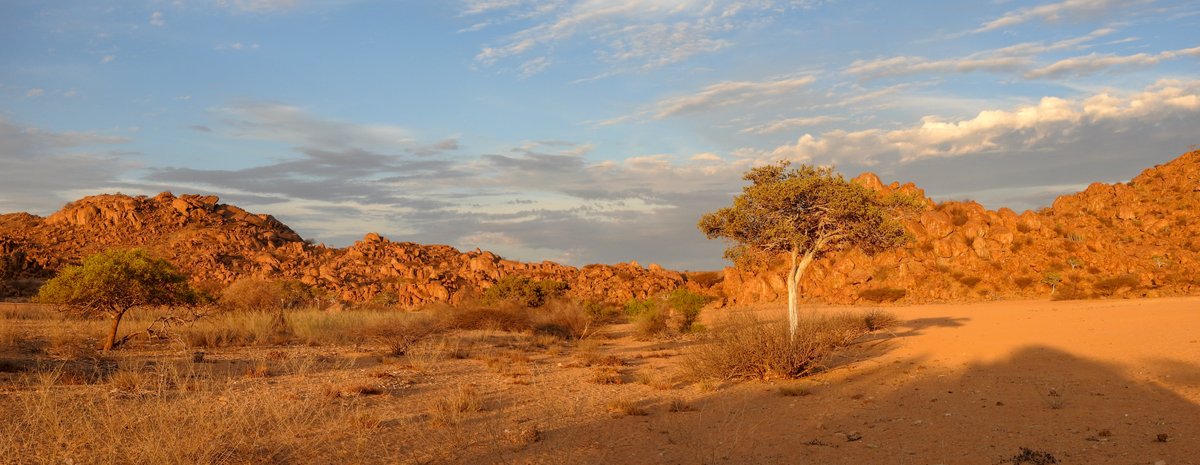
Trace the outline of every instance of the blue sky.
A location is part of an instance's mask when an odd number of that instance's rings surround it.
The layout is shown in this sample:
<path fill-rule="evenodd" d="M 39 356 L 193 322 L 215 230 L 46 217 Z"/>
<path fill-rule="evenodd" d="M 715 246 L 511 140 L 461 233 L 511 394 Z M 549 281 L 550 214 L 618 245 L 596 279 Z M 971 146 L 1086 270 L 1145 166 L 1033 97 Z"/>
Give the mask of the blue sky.
<path fill-rule="evenodd" d="M 683 269 L 718 269 L 723 244 L 706 240 L 694 227 L 699 215 L 729 203 L 746 168 L 781 159 L 835 166 L 850 177 L 871 170 L 887 181 L 915 182 L 937 200 L 975 198 L 989 207 L 1037 208 L 1092 181 L 1126 181 L 1143 168 L 1169 160 L 1200 141 L 1200 2 L 1162 1 L 829 2 L 794 0 L 422 1 L 274 0 L 41 2 L 8 0 L 0 4 L 0 211 L 53 212 L 66 201 L 95 193 L 212 193 L 252 211 L 272 213 L 307 237 L 342 247 L 374 230 L 394 239 L 488 249 L 512 258 L 581 264 L 635 260 Z"/>

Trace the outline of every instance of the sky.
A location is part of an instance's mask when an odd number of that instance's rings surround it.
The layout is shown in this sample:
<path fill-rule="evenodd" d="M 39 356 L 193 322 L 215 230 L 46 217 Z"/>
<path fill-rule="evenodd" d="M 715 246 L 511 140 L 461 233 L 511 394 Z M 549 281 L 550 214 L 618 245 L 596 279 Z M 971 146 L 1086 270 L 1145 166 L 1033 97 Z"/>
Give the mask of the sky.
<path fill-rule="evenodd" d="M 689 270 L 720 269 L 724 242 L 707 240 L 695 226 L 701 214 L 729 205 L 747 168 L 780 160 L 833 166 L 849 178 L 870 170 L 886 181 L 914 182 L 936 200 L 976 199 L 989 208 L 1038 209 L 1095 181 L 1126 182 L 1144 168 L 1171 160 L 1200 140 L 1200 2 L 1153 0 L 978 1 L 658 0 L 207 0 L 38 1 L 0 0 L 0 212 L 52 213 L 68 201 L 96 193 L 155 194 L 160 192 L 217 194 L 224 202 L 276 216 L 306 238 L 346 247 L 372 230 L 394 240 L 492 250 L 508 258 L 579 265 L 630 261 Z"/>

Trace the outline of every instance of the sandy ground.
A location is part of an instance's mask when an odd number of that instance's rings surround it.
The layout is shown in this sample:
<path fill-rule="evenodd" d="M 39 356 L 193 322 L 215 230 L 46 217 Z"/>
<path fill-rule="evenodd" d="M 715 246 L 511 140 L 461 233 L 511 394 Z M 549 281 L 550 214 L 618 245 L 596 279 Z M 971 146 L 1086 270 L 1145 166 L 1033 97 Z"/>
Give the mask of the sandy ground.
<path fill-rule="evenodd" d="M 932 305 L 890 308 L 904 321 L 891 338 L 871 347 L 858 360 L 807 380 L 782 383 L 748 382 L 726 386 L 695 399 L 696 413 L 663 413 L 605 421 L 605 425 L 578 425 L 594 431 L 593 436 L 614 438 L 586 461 L 613 463 L 1011 464 L 1023 447 L 1050 454 L 1061 464 L 1200 464 L 1200 297 L 1171 299 L 1061 302 L 1033 301 L 954 305 Z M 783 396 L 779 387 L 803 386 L 811 395 Z M 534 446 L 525 457 L 536 462 L 539 451 Z"/>

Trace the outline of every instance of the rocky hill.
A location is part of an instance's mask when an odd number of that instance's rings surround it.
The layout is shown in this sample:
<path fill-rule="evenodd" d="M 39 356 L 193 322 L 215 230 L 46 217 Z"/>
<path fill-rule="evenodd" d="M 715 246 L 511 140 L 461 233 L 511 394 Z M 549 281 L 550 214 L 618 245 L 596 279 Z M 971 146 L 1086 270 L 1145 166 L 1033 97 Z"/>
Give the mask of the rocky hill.
<path fill-rule="evenodd" d="M 1183 295 L 1200 293 L 1200 151 L 1188 153 L 1167 164 L 1148 169 L 1128 183 L 1092 184 L 1084 192 L 1060 197 L 1050 207 L 1037 211 L 988 210 L 974 202 L 944 202 L 937 205 L 913 185 L 884 184 L 873 174 L 864 174 L 853 181 L 881 192 L 899 190 L 925 199 L 927 209 L 904 222 L 915 239 L 906 248 L 868 257 L 855 249 L 834 255 L 813 265 L 801 283 L 801 295 L 808 300 L 828 303 L 909 302 L 937 302 L 1039 297 L 1080 298 Z M 721 288 L 730 304 L 773 300 L 786 295 L 782 262 L 768 270 L 741 271 L 727 268 Z"/>
<path fill-rule="evenodd" d="M 111 247 L 145 247 L 190 273 L 196 283 L 214 289 L 246 276 L 295 279 L 326 290 L 335 298 L 352 303 L 370 301 L 385 294 L 406 308 L 433 302 L 457 302 L 507 276 L 518 275 L 567 282 L 573 296 L 614 303 L 644 297 L 683 285 L 706 288 L 728 305 L 777 300 L 786 294 L 781 263 L 759 271 L 728 268 L 721 274 L 686 274 L 638 264 L 590 265 L 579 269 L 551 262 L 525 263 L 505 259 L 486 251 L 462 252 L 448 246 L 394 242 L 372 233 L 345 249 L 311 244 L 273 217 L 222 204 L 217 197 L 163 193 L 156 196 L 99 195 L 80 199 L 46 218 L 23 213 L 0 215 L 0 297 L 30 295 L 46 277 L 89 254 Z M 850 249 L 814 263 L 801 283 L 801 295 L 807 300 L 826 303 L 937 302 L 1057 296 L 1073 298 L 1184 295 L 1200 293 L 1200 152 L 1192 152 L 1164 165 L 1148 169 L 1128 183 L 1091 185 L 1083 192 L 1058 198 L 1051 207 L 1036 211 L 987 210 L 975 202 L 934 202 L 913 184 L 883 184 L 876 175 L 864 174 L 853 181 L 885 194 L 898 190 L 925 200 L 925 210 L 904 220 L 914 239 L 907 247 L 872 256 Z"/>
<path fill-rule="evenodd" d="M 162 194 L 152 197 L 113 194 L 87 197 L 71 203 L 47 218 L 21 213 L 0 216 L 0 298 L 30 295 L 40 282 L 64 266 L 78 262 L 86 255 L 112 247 L 143 247 L 169 260 L 190 274 L 195 282 L 206 288 L 218 288 L 245 276 L 297 280 L 323 289 L 339 300 L 352 303 L 367 302 L 385 293 L 405 308 L 432 302 L 459 301 L 471 293 L 482 291 L 505 276 L 518 275 L 568 282 L 573 296 L 615 302 L 644 297 L 683 285 L 685 276 L 653 265 L 646 269 L 637 264 L 593 265 L 580 269 L 549 262 L 532 264 L 506 260 L 488 251 L 461 252 L 449 246 L 392 242 L 372 232 L 348 248 L 331 248 L 304 241 L 298 234 L 269 215 L 252 214 L 232 205 L 221 204 L 216 196 Z"/>

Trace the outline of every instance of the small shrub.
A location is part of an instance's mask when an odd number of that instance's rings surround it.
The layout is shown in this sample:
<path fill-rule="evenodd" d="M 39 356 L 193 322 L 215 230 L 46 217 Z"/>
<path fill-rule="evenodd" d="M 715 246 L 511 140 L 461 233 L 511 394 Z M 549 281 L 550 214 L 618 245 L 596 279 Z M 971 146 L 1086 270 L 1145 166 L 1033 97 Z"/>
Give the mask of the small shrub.
<path fill-rule="evenodd" d="M 712 298 L 701 294 L 695 293 L 683 288 L 677 288 L 668 295 L 667 302 L 676 313 L 678 320 L 678 330 L 685 333 L 691 331 L 700 314 L 703 307 L 712 300 Z"/>
<path fill-rule="evenodd" d="M 557 299 L 541 307 L 532 315 L 534 333 L 552 335 L 561 339 L 581 340 L 593 336 L 601 326 L 596 311 L 581 303 Z"/>
<path fill-rule="evenodd" d="M 878 324 L 869 322 L 866 315 L 840 314 L 842 315 L 808 317 L 801 320 L 795 338 L 790 337 L 787 322 L 762 322 L 749 315 L 742 321 L 732 321 L 712 331 L 706 344 L 697 347 L 685 360 L 685 367 L 693 377 L 704 379 L 748 379 L 799 378 L 821 370 L 828 359 L 839 350 L 852 344 L 860 337 L 870 332 Z M 874 321 L 883 322 L 881 316 L 873 316 Z"/>
<path fill-rule="evenodd" d="M 1140 283 L 1139 278 L 1133 274 L 1127 274 L 1104 279 L 1096 282 L 1093 286 L 1093 290 L 1098 294 L 1104 296 L 1110 296 L 1119 290 L 1124 288 L 1137 289 Z"/>
<path fill-rule="evenodd" d="M 293 280 L 270 280 L 258 278 L 243 278 L 233 283 L 220 294 L 219 303 L 223 308 L 240 311 L 273 311 L 287 309 L 295 309 L 315 305 L 319 297 L 319 293 L 313 288 L 301 282 Z"/>
<path fill-rule="evenodd" d="M 617 368 L 609 366 L 602 366 L 596 368 L 591 377 L 590 381 L 596 384 L 609 385 L 624 384 L 623 376 Z"/>
<path fill-rule="evenodd" d="M 685 401 L 678 398 L 674 398 L 669 401 L 667 410 L 672 413 L 685 412 L 689 412 L 694 411 L 697 409 Z"/>
<path fill-rule="evenodd" d="M 647 299 L 632 299 L 625 304 L 625 313 L 635 325 L 636 332 L 639 337 L 648 338 L 659 336 L 668 330 L 667 319 L 668 315 L 658 300 L 649 298 Z"/>
<path fill-rule="evenodd" d="M 867 289 L 858 293 L 859 297 L 865 300 L 878 303 L 889 302 L 895 302 L 905 297 L 907 293 L 906 289 L 898 288 L 881 288 Z"/>
<path fill-rule="evenodd" d="M 1026 276 L 1021 276 L 1013 279 L 1013 283 L 1020 289 L 1025 289 L 1034 283 L 1034 278 Z"/>
<path fill-rule="evenodd" d="M 507 302 L 530 308 L 540 307 L 552 299 L 564 295 L 569 287 L 565 282 L 550 280 L 537 280 L 524 276 L 508 276 L 498 281 L 486 290 L 483 297 L 485 302 L 491 304 L 497 304 Z"/>
<path fill-rule="evenodd" d="M 638 405 L 636 401 L 625 399 L 610 401 L 607 405 L 608 410 L 614 417 L 633 416 L 645 416 L 650 413 Z"/>

